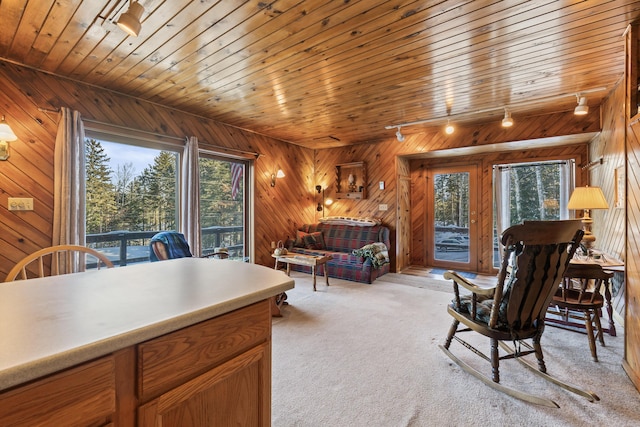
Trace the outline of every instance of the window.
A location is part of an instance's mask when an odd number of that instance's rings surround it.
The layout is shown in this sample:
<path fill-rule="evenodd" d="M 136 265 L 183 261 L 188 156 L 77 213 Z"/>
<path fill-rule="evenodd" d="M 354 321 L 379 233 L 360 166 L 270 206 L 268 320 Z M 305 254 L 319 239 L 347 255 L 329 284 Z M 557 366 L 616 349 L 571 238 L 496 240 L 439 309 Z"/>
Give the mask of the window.
<path fill-rule="evenodd" d="M 200 176 L 200 217 L 202 237 L 201 238 L 203 255 L 209 254 L 222 247 L 227 248 L 231 258 L 246 260 L 248 256 L 246 249 L 246 205 L 246 174 L 248 162 L 240 160 L 234 160 L 208 155 L 201 155 L 199 160 Z"/>
<path fill-rule="evenodd" d="M 569 196 L 574 186 L 574 160 L 557 161 L 498 165 L 494 166 L 494 267 L 499 266 L 500 258 L 498 240 L 501 233 L 510 226 L 521 223 L 526 220 L 550 220 L 569 219 L 569 213 L 567 207 Z"/>
<path fill-rule="evenodd" d="M 100 134 L 100 140 L 88 131 L 85 143 L 86 169 L 86 235 L 87 245 L 105 253 L 117 265 L 145 261 L 149 259 L 149 240 L 157 231 L 177 229 L 178 207 L 178 175 L 179 155 L 178 148 L 171 150 L 165 150 L 109 141 Z"/>

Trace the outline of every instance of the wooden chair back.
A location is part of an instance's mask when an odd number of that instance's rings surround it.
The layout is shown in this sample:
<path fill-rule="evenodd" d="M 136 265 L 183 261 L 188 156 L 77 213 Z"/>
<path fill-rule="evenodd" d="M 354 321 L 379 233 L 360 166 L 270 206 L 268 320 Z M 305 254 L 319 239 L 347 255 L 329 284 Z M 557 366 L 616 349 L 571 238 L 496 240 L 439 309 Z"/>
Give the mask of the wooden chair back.
<path fill-rule="evenodd" d="M 571 221 L 526 221 L 522 224 L 511 227 L 502 234 L 502 243 L 504 247 L 504 256 L 501 270 L 499 274 L 499 285 L 495 288 L 494 301 L 494 310 L 492 310 L 489 327 L 494 328 L 499 323 L 517 335 L 517 331 L 531 331 L 539 328 L 543 323 L 547 308 L 561 281 L 583 235 L 580 220 Z"/>
<path fill-rule="evenodd" d="M 84 271 L 86 264 L 87 257 L 96 261 L 96 269 L 114 267 L 113 263 L 103 254 L 93 249 L 84 246 L 74 245 L 56 245 L 39 250 L 25 257 L 14 266 L 7 275 L 5 282 L 17 280 L 24 280 L 32 278 L 59 275 L 79 271 Z"/>
<path fill-rule="evenodd" d="M 602 286 L 608 286 L 611 279 L 615 273 L 604 271 L 600 265 L 596 264 L 582 264 L 578 266 L 570 264 L 565 273 L 563 282 L 553 299 L 554 303 L 559 302 L 572 304 L 578 307 L 581 305 L 589 306 L 594 304 L 602 306 L 603 298 L 601 292 Z"/>

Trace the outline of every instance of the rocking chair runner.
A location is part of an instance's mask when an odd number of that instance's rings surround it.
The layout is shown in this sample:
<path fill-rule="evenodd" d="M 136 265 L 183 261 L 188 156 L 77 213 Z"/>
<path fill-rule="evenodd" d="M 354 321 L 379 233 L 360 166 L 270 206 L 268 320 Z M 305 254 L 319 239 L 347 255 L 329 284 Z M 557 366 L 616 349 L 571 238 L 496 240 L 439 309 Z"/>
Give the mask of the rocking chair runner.
<path fill-rule="evenodd" d="M 441 348 L 450 358 L 464 369 L 492 387 L 509 395 L 529 402 L 552 407 L 560 407 L 551 400 L 501 385 L 499 371 L 499 360 L 515 358 L 533 371 L 550 381 L 566 389 L 586 397 L 591 401 L 599 400 L 596 395 L 560 381 L 546 374 L 546 368 L 540 342 L 544 327 L 544 319 L 547 308 L 583 235 L 580 220 L 564 221 L 527 221 L 523 224 L 511 227 L 503 233 L 501 241 L 505 249 L 497 285 L 492 288 L 484 288 L 476 285 L 452 271 L 445 273 L 444 278 L 453 280 L 454 298 L 447 311 L 454 319 L 445 343 Z M 492 371 L 491 379 L 453 355 L 449 349 L 453 339 L 491 363 Z M 490 358 L 456 335 L 456 333 L 476 331 L 490 339 Z M 537 360 L 537 369 L 521 357 L 535 352 Z M 470 295 L 460 296 L 459 285 L 470 291 Z M 519 342 L 518 350 L 509 348 L 508 341 Z M 500 357 L 498 345 L 508 353 Z M 532 339 L 532 346 L 522 340 Z M 461 322 L 465 328 L 457 329 Z"/>

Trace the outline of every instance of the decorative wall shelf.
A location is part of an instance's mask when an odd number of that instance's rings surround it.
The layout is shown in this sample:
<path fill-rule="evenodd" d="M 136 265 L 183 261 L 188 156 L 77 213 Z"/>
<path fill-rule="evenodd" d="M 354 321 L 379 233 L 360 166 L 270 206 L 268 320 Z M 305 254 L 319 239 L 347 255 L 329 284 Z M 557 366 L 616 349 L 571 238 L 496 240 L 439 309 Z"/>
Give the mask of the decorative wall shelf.
<path fill-rule="evenodd" d="M 336 199 L 367 199 L 367 171 L 365 162 L 350 162 L 336 165 Z"/>

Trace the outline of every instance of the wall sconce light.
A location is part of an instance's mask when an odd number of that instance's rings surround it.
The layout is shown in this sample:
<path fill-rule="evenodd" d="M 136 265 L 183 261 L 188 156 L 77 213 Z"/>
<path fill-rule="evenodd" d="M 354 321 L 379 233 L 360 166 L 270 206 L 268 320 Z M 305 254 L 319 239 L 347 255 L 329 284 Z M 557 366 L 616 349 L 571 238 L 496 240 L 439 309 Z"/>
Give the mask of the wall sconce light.
<path fill-rule="evenodd" d="M 455 127 L 451 124 L 449 120 L 447 120 L 447 124 L 445 128 L 445 133 L 449 135 L 453 134 L 455 130 Z"/>
<path fill-rule="evenodd" d="M 276 183 L 276 179 L 284 178 L 285 176 L 284 171 L 283 173 L 282 169 L 278 169 L 276 173 L 271 175 L 271 187 L 275 187 Z"/>
<path fill-rule="evenodd" d="M 130 5 L 127 11 L 120 16 L 117 22 L 117 25 L 130 36 L 137 37 L 141 29 L 141 24 L 140 20 L 142 15 L 144 11 L 144 7 L 137 1 L 130 1 Z"/>
<path fill-rule="evenodd" d="M 505 128 L 513 126 L 514 122 L 511 116 L 511 113 L 505 107 L 505 114 L 503 119 L 502 120 L 502 127 L 506 127 Z"/>
<path fill-rule="evenodd" d="M 580 94 L 576 94 L 578 105 L 575 107 L 574 112 L 575 115 L 584 115 L 588 114 L 589 108 L 587 102 L 587 98 L 584 96 L 580 96 Z"/>
<path fill-rule="evenodd" d="M 330 198 L 326 198 L 325 200 L 325 192 L 321 185 L 316 185 L 315 187 L 318 194 L 322 194 L 322 201 L 317 203 L 316 211 L 318 212 L 322 212 L 324 218 L 324 210 L 325 206 L 330 206 L 333 202 L 334 201 Z"/>
<path fill-rule="evenodd" d="M 10 157 L 9 142 L 14 141 L 18 139 L 17 137 L 5 120 L 5 116 L 3 115 L 0 121 L 0 160 L 6 160 Z"/>

